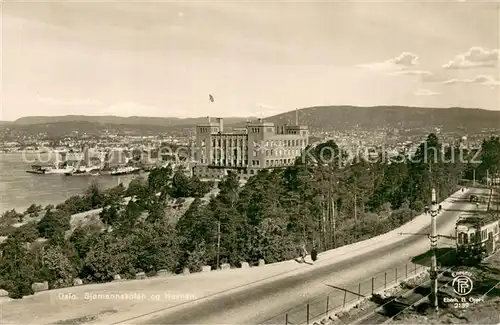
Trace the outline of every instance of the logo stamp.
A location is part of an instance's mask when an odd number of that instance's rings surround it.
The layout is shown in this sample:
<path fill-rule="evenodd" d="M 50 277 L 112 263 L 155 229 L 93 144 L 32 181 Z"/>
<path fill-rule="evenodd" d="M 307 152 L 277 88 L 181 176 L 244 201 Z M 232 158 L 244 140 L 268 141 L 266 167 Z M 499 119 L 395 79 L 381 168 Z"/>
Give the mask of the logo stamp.
<path fill-rule="evenodd" d="M 471 278 L 467 275 L 459 275 L 454 278 L 452 285 L 454 292 L 458 295 L 463 296 L 467 295 L 472 292 L 473 288 L 473 282 Z"/>

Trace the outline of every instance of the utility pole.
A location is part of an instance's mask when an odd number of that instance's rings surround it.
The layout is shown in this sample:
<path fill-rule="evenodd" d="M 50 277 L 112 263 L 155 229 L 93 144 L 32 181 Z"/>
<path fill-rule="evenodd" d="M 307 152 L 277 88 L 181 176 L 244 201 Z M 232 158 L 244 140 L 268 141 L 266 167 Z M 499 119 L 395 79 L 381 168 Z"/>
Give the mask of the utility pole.
<path fill-rule="evenodd" d="M 357 241 L 358 235 L 358 230 L 357 213 L 357 196 L 355 192 L 354 197 L 354 209 L 355 227 L 355 238 Z"/>
<path fill-rule="evenodd" d="M 473 169 L 473 186 L 477 185 L 476 184 L 475 175 L 475 169 Z"/>
<path fill-rule="evenodd" d="M 218 227 L 217 236 L 217 270 L 218 270 L 220 266 L 220 246 L 221 224 L 219 219 L 217 226 Z"/>
<path fill-rule="evenodd" d="M 335 211 L 335 202 L 333 198 L 331 199 L 332 209 L 332 233 L 333 241 L 332 239 L 333 245 L 334 250 L 336 247 L 336 228 Z"/>
<path fill-rule="evenodd" d="M 490 208 L 491 202 L 493 198 L 493 187 L 490 186 L 490 191 L 488 201 L 487 207 L 487 211 L 490 211 Z"/>
<path fill-rule="evenodd" d="M 496 212 L 497 218 L 500 217 L 500 209 L 499 211 L 500 203 L 500 191 L 499 191 L 496 196 L 497 196 L 496 203 Z"/>
<path fill-rule="evenodd" d="M 324 203 L 325 205 L 325 199 L 323 195 L 322 197 L 321 210 L 320 231 L 320 241 L 319 239 L 320 251 L 324 246 L 324 250 L 328 249 L 327 248 L 327 224 L 326 219 L 327 221 L 327 217 L 325 214 Z"/>
<path fill-rule="evenodd" d="M 431 268 L 430 272 L 431 286 L 431 303 L 437 313 L 438 310 L 437 287 L 437 260 L 436 256 L 437 242 L 436 218 L 438 213 L 436 195 L 436 191 L 433 187 L 432 191 L 431 214 L 431 236 L 430 236 L 432 256 L 431 257 Z"/>
<path fill-rule="evenodd" d="M 333 189 L 332 174 L 330 174 L 329 182 L 328 203 L 329 228 L 329 238 L 330 244 L 332 248 L 336 248 L 336 236 L 335 231 L 336 233 L 335 211 L 335 203 L 333 197 Z M 330 172 L 333 173 L 333 170 Z"/>

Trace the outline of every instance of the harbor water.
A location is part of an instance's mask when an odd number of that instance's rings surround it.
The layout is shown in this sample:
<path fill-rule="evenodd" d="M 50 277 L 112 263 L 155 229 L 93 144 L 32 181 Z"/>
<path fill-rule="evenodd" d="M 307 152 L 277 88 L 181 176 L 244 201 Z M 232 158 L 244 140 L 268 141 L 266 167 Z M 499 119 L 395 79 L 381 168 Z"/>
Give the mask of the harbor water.
<path fill-rule="evenodd" d="M 69 176 L 54 174 L 45 175 L 31 174 L 26 172 L 34 163 L 35 159 L 40 158 L 43 162 L 45 157 L 35 153 L 0 153 L 0 214 L 8 210 L 15 209 L 19 212 L 23 211 L 33 203 L 44 205 L 51 204 L 57 205 L 71 196 L 83 193 L 92 181 L 97 180 L 103 188 L 110 188 L 122 183 L 126 187 L 131 180 L 138 176 L 138 174 L 132 175 L 110 176 Z M 145 177 L 145 174 L 139 174 Z"/>

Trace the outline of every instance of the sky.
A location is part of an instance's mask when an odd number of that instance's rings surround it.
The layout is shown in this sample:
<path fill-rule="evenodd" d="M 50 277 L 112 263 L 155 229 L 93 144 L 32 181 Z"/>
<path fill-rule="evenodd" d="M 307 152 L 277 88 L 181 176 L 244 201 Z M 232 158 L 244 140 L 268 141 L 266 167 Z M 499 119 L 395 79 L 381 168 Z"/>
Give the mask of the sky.
<path fill-rule="evenodd" d="M 47 2 L 6 0 L 1 3 L 1 97 L 0 120 L 14 120 L 23 116 L 98 115 L 181 117 L 214 116 L 268 116 L 298 108 L 323 105 L 347 105 L 366 106 L 389 105 L 444 107 L 456 106 L 500 110 L 499 62 L 500 18 L 499 3 L 468 0 L 391 2 L 349 1 L 338 2 L 228 1 L 122 2 Z M 216 101 L 209 101 L 210 93 Z"/>

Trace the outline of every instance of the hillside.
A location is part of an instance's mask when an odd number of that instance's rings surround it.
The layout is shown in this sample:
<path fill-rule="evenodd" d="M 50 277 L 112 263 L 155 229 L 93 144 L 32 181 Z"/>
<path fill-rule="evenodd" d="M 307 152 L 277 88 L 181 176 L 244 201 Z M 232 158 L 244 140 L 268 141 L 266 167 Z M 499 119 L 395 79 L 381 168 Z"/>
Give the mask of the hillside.
<path fill-rule="evenodd" d="M 313 131 L 344 131 L 358 127 L 366 129 L 383 128 L 396 128 L 402 130 L 423 129 L 427 132 L 438 126 L 444 131 L 477 132 L 486 129 L 500 129 L 500 111 L 493 111 L 455 107 L 449 108 L 431 108 L 396 106 L 361 107 L 349 106 L 320 106 L 298 109 L 299 122 L 308 126 Z M 85 116 L 70 115 L 54 117 L 24 117 L 12 123 L 0 125 L 0 131 L 4 129 L 4 135 L 23 134 L 46 134 L 50 137 L 67 135 L 73 133 L 93 135 L 99 134 L 106 130 L 112 133 L 123 133 L 147 135 L 166 133 L 184 135 L 193 133 L 195 125 L 206 121 L 206 117 L 181 119 L 181 118 L 94 116 Z M 266 118 L 265 120 L 277 124 L 294 124 L 296 115 L 295 110 Z M 224 124 L 228 129 L 232 126 L 242 126 L 248 118 L 233 118 L 224 119 Z"/>
<path fill-rule="evenodd" d="M 188 118 L 162 117 L 144 117 L 134 116 L 130 117 L 108 116 L 96 116 L 74 115 L 68 115 L 66 116 L 32 116 L 20 118 L 13 122 L 14 125 L 26 125 L 41 124 L 65 122 L 87 122 L 105 124 L 128 125 L 142 125 L 167 126 L 182 126 L 186 125 L 189 126 L 198 124 L 206 121 L 206 117 Z M 238 123 L 246 120 L 248 118 L 230 117 L 228 118 L 224 118 L 227 123 Z"/>
<path fill-rule="evenodd" d="M 66 122 L 58 122 L 34 124 L 20 125 L 14 124 L 0 125 L 0 131 L 6 138 L 10 137 L 14 139 L 16 135 L 33 135 L 44 134 L 48 137 L 59 137 L 71 135 L 81 135 L 85 134 L 90 136 L 103 134 L 106 131 L 112 134 L 152 135 L 156 135 L 160 133 L 183 134 L 193 130 L 194 124 L 184 126 L 182 125 L 152 125 L 130 124 L 118 124 L 102 123 L 86 121 L 68 121 Z"/>
<path fill-rule="evenodd" d="M 500 111 L 493 111 L 455 107 L 451 108 L 429 108 L 394 106 L 362 107 L 343 106 L 321 106 L 299 109 L 298 114 L 300 123 L 307 125 L 314 130 L 344 130 L 353 128 L 357 125 L 363 128 L 371 128 L 384 127 L 406 129 L 441 127 L 446 131 L 462 130 L 471 132 L 483 129 L 500 129 Z M 295 110 L 267 118 L 266 121 L 282 124 L 286 123 L 291 124 L 295 122 Z"/>

